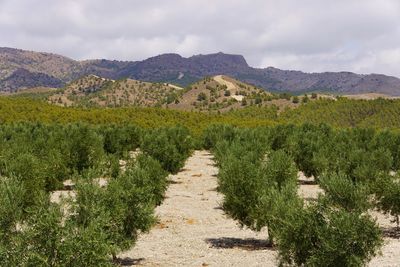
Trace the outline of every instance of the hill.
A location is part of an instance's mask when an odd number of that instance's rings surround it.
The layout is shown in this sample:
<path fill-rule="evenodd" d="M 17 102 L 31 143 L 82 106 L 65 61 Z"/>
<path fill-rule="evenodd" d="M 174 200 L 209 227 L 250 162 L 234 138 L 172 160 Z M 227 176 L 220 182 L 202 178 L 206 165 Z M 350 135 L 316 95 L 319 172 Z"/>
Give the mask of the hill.
<path fill-rule="evenodd" d="M 219 111 L 223 112 L 231 110 L 241 109 L 250 106 L 276 106 L 278 109 L 283 110 L 288 107 L 294 107 L 299 106 L 294 103 L 289 95 L 283 94 L 280 95 L 267 92 L 261 88 L 248 84 L 242 82 L 225 75 L 216 75 L 218 76 L 208 77 L 197 82 L 189 86 L 177 101 L 168 105 L 169 108 L 181 110 Z"/>
<path fill-rule="evenodd" d="M 141 61 L 92 60 L 78 61 L 56 54 L 28 51 L 10 48 L 0 48 L 0 91 L 14 91 L 20 88 L 29 88 L 37 86 L 60 87 L 80 77 L 91 74 L 110 79 L 123 79 L 127 78 L 144 81 L 177 84 L 184 87 L 208 76 L 226 75 L 247 83 L 253 84 L 266 90 L 274 92 L 290 92 L 296 94 L 307 92 L 326 92 L 337 94 L 379 93 L 394 96 L 400 96 L 400 78 L 376 74 L 365 75 L 348 72 L 305 73 L 300 71 L 281 70 L 273 67 L 263 68 L 254 68 L 248 65 L 243 56 L 220 53 L 205 55 L 198 55 L 186 58 L 176 54 L 164 54 Z M 22 70 L 26 80 L 15 79 Z"/>
<path fill-rule="evenodd" d="M 53 95 L 49 96 L 48 101 L 53 104 L 64 106 L 95 107 L 115 107 L 134 106 L 149 107 L 160 106 L 175 101 L 182 90 L 182 89 L 176 86 L 171 86 L 168 84 L 144 82 L 130 79 L 119 80 L 117 81 L 93 75 L 88 75 L 70 83 L 63 89 Z"/>
<path fill-rule="evenodd" d="M 224 112 L 232 110 L 241 109 L 250 106 L 260 106 L 274 107 L 280 112 L 288 108 L 294 108 L 300 106 L 300 103 L 304 97 L 293 97 L 287 94 L 281 94 L 269 93 L 259 87 L 244 83 L 224 75 L 219 75 L 205 78 L 185 88 L 180 87 L 176 85 L 165 83 L 158 83 L 144 82 L 131 79 L 115 80 L 104 78 L 94 75 L 88 75 L 67 84 L 64 88 L 54 91 L 47 91 L 44 95 L 43 90 L 24 90 L 30 92 L 25 94 L 18 93 L 25 97 L 40 99 L 39 95 L 43 95 L 47 96 L 47 102 L 61 106 L 70 107 L 127 107 L 131 106 L 142 107 L 161 107 L 187 111 L 191 110 L 212 112 L 213 111 Z M 314 93 L 312 98 L 306 98 L 313 100 L 317 99 L 317 95 Z M 294 98 L 298 99 L 297 103 Z"/>

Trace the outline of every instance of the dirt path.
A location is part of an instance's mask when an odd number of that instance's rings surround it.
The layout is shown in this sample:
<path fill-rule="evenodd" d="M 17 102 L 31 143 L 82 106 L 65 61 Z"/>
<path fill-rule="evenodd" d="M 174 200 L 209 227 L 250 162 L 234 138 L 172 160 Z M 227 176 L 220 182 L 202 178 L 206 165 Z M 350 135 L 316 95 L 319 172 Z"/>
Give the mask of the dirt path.
<path fill-rule="evenodd" d="M 223 196 L 216 191 L 217 184 L 216 175 L 218 170 L 214 165 L 212 155 L 205 151 L 196 151 L 188 160 L 184 168 L 180 173 L 170 176 L 171 183 L 166 194 L 166 198 L 162 205 L 157 208 L 156 212 L 160 220 L 159 224 L 150 231 L 150 233 L 141 235 L 135 247 L 130 250 L 119 255 L 125 266 L 134 264 L 146 266 L 277 266 L 276 256 L 277 252 L 268 246 L 266 232 L 256 233 L 247 229 L 240 229 L 235 221 L 226 217 L 220 207 Z M 382 266 L 391 267 L 400 266 L 400 239 L 385 237 L 385 245 L 382 250 L 383 255 L 373 259 L 367 266 L 374 267 Z M 300 173 L 299 177 L 301 182 L 299 194 L 306 199 L 314 199 L 322 190 L 312 183 Z M 388 217 L 375 213 L 379 223 L 382 227 L 393 226 Z"/>
<path fill-rule="evenodd" d="M 184 88 L 181 87 L 173 84 L 165 83 L 163 84 L 166 85 L 172 88 L 179 90 L 183 90 Z"/>
<path fill-rule="evenodd" d="M 228 91 L 233 91 L 237 89 L 237 86 L 233 83 L 229 81 L 224 79 L 222 75 L 216 75 L 218 76 L 214 76 L 213 79 L 220 84 L 224 85 L 226 86 Z M 238 101 L 242 101 L 244 97 L 241 95 L 236 95 L 232 92 L 230 96 Z"/>
<path fill-rule="evenodd" d="M 219 83 L 223 85 L 226 85 L 227 86 L 227 90 L 232 91 L 230 90 L 235 90 L 236 88 L 236 86 L 231 82 L 224 79 L 222 75 L 216 75 L 218 76 L 214 76 L 214 80 Z"/>
<path fill-rule="evenodd" d="M 277 253 L 266 245 L 266 232 L 257 233 L 239 228 L 236 222 L 225 216 L 219 205 L 222 201 L 222 195 L 216 192 L 217 183 L 216 178 L 217 170 L 210 154 L 204 151 L 197 151 L 188 160 L 183 171 L 170 177 L 172 183 L 167 190 L 167 196 L 162 205 L 158 207 L 156 211 L 160 219 L 160 223 L 147 234 L 142 235 L 134 248 L 120 255 L 127 262 L 131 261 L 143 266 L 270 266 L 276 265 L 275 257 Z"/>

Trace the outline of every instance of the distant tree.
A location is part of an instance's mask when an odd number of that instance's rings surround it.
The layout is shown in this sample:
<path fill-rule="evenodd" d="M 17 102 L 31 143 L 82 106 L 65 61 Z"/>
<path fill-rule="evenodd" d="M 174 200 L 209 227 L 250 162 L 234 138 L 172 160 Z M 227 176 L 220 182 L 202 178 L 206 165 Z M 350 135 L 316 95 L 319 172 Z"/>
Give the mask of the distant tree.
<path fill-rule="evenodd" d="M 308 103 L 309 102 L 309 98 L 308 97 L 306 93 L 302 99 L 302 103 Z"/>
<path fill-rule="evenodd" d="M 279 99 L 283 99 L 290 100 L 291 99 L 291 95 L 288 93 L 282 93 L 281 94 L 280 93 L 278 97 Z"/>
<path fill-rule="evenodd" d="M 312 99 L 316 99 L 317 98 L 317 94 L 316 93 L 312 93 L 311 96 Z"/>
<path fill-rule="evenodd" d="M 199 101 L 203 101 L 207 99 L 207 95 L 203 92 L 202 92 L 198 94 L 197 99 Z"/>
<path fill-rule="evenodd" d="M 294 96 L 292 100 L 293 103 L 295 104 L 299 103 L 299 97 L 298 96 Z"/>
<path fill-rule="evenodd" d="M 225 96 L 227 97 L 231 95 L 231 92 L 229 90 L 225 90 L 224 95 Z"/>

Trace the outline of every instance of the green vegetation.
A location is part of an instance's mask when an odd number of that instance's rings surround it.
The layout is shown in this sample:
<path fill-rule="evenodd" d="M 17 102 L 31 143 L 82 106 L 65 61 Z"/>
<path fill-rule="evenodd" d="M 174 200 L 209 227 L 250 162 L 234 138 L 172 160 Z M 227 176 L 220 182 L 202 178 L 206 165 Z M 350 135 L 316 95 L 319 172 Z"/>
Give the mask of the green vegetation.
<path fill-rule="evenodd" d="M 387 100 L 359 101 L 346 99 L 310 101 L 296 109 L 279 112 L 276 106 L 268 108 L 253 106 L 220 114 L 213 113 L 185 112 L 153 108 L 131 108 L 99 109 L 63 108 L 23 98 L 0 98 L 0 251 L 0 262 L 6 266 L 112 266 L 112 257 L 134 245 L 140 233 L 148 231 L 155 223 L 154 208 L 162 203 L 168 185 L 167 174 L 179 172 L 195 147 L 213 150 L 219 170 L 218 189 L 224 196 L 222 207 L 227 214 L 241 224 L 254 230 L 268 229 L 268 238 L 271 244 L 277 247 L 281 264 L 292 266 L 363 266 L 377 253 L 382 243 L 382 234 L 377 224 L 367 213 L 368 209 L 376 208 L 392 215 L 399 225 L 400 206 L 399 174 L 392 175 L 400 170 L 400 120 L 400 100 Z M 307 203 L 298 196 L 297 171 L 312 176 L 326 193 Z M 70 179 L 74 182 L 73 197 L 51 202 L 51 193 L 64 187 L 63 182 Z M 100 185 L 99 177 L 106 179 L 106 185 Z M 120 160 L 126 162 L 121 169 Z"/>
<path fill-rule="evenodd" d="M 0 227 L 0 262 L 5 266 L 112 266 L 111 255 L 114 259 L 118 253 L 133 246 L 139 233 L 148 231 L 156 221 L 153 208 L 162 203 L 167 185 L 168 170 L 176 171 L 190 154 L 192 145 L 188 129 L 182 127 L 168 128 L 146 131 L 135 126 L 127 125 L 123 127 L 81 124 L 64 124 L 19 123 L 0 126 Z M 63 188 L 63 182 L 71 178 L 75 185 L 70 193 L 76 197 L 62 199 L 60 203 L 51 199 L 52 191 Z M 139 147 L 141 151 L 133 159 L 127 152 Z M 123 170 L 115 160 L 123 157 L 127 162 Z M 108 182 L 102 186 L 99 181 L 100 176 Z"/>
<path fill-rule="evenodd" d="M 56 122 L 60 123 L 83 122 L 94 124 L 134 124 L 146 128 L 153 128 L 165 126 L 174 126 L 178 124 L 185 126 L 198 136 L 212 123 L 222 123 L 244 127 L 266 126 L 285 123 L 299 124 L 308 123 L 317 124 L 324 123 L 331 126 L 340 128 L 345 127 L 353 127 L 386 128 L 396 129 L 400 128 L 400 100 L 387 100 L 383 99 L 371 100 L 353 100 L 342 98 L 335 100 L 321 99 L 310 102 L 295 109 L 290 109 L 279 113 L 276 107 L 266 107 L 250 106 L 239 110 L 235 110 L 221 114 L 211 113 L 188 112 L 157 108 L 123 108 L 103 109 L 99 108 L 87 109 L 58 107 L 38 101 L 22 98 L 11 98 L 1 97 L 0 102 L 0 122 L 5 123 L 24 121 L 31 121 L 49 123 Z"/>
<path fill-rule="evenodd" d="M 163 128 L 147 131 L 143 136 L 141 146 L 144 152 L 148 154 L 156 159 L 160 162 L 164 169 L 172 173 L 177 173 L 183 166 L 186 159 L 191 153 L 191 149 L 193 146 L 191 139 L 189 135 L 189 131 L 185 128 L 179 126 L 172 128 Z"/>
<path fill-rule="evenodd" d="M 297 266 L 363 266 L 377 253 L 382 244 L 382 234 L 380 228 L 367 212 L 370 208 L 377 208 L 392 215 L 397 223 L 399 219 L 399 177 L 390 175 L 390 171 L 398 172 L 398 147 L 399 133 L 358 128 L 350 129 L 335 129 L 323 124 L 316 126 L 309 123 L 300 126 L 290 125 L 250 129 L 243 129 L 216 124 L 205 131 L 204 146 L 212 149 L 220 169 L 218 176 L 219 190 L 224 196 L 222 207 L 227 214 L 241 224 L 255 230 L 267 228 L 269 241 L 277 247 L 282 265 Z M 304 172 L 308 176 L 314 175 L 318 184 L 325 190 L 325 194 L 306 204 L 297 194 L 297 170 Z"/>

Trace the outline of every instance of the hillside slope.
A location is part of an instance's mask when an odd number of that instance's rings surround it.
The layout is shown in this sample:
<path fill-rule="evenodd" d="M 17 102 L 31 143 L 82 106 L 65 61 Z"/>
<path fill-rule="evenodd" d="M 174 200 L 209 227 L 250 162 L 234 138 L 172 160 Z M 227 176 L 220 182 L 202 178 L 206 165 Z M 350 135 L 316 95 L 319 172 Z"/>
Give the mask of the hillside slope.
<path fill-rule="evenodd" d="M 272 101 L 273 95 L 260 88 L 244 83 L 227 76 L 219 75 L 212 77 L 208 77 L 197 82 L 189 86 L 177 101 L 168 105 L 169 108 L 182 110 L 219 111 L 225 111 L 233 109 L 238 109 L 252 105 L 262 105 L 268 101 Z"/>
<path fill-rule="evenodd" d="M 158 106 L 175 101 L 182 90 L 178 87 L 160 83 L 153 83 L 145 82 L 129 79 L 119 80 L 117 81 L 93 75 L 89 75 L 81 78 L 70 83 L 61 91 L 50 96 L 48 99 L 49 103 L 65 106 L 92 107 L 117 107 L 132 106 L 149 107 Z"/>
<path fill-rule="evenodd" d="M 261 88 L 244 83 L 227 76 L 219 75 L 205 78 L 185 88 L 166 83 L 158 83 L 144 82 L 131 79 L 115 80 L 104 78 L 94 75 L 88 75 L 67 84 L 63 89 L 56 91 L 47 98 L 49 103 L 62 106 L 89 107 L 126 107 L 130 106 L 145 107 L 162 107 L 180 110 L 215 111 L 225 112 L 225 111 L 241 109 L 250 106 L 275 106 L 278 111 L 282 111 L 288 108 L 298 107 L 300 102 L 294 103 L 293 98 L 286 94 L 274 94 L 267 92 Z"/>

